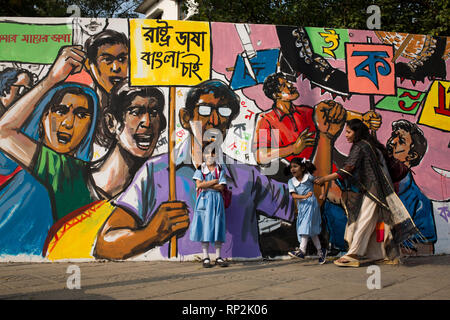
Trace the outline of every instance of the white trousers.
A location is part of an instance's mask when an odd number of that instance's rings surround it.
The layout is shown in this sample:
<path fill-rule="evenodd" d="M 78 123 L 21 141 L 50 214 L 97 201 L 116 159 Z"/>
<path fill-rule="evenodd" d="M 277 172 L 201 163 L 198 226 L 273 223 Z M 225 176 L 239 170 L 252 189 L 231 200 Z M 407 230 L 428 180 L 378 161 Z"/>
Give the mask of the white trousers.
<path fill-rule="evenodd" d="M 351 254 L 361 256 L 365 256 L 369 259 L 374 260 L 384 259 L 386 257 L 385 244 L 389 232 L 389 228 L 385 223 L 384 238 L 384 242 L 376 242 L 376 223 L 381 221 L 378 206 L 375 202 L 368 197 L 364 196 L 360 212 L 357 221 L 347 226 L 345 233 L 345 238 L 349 244 L 349 249 L 347 254 Z"/>

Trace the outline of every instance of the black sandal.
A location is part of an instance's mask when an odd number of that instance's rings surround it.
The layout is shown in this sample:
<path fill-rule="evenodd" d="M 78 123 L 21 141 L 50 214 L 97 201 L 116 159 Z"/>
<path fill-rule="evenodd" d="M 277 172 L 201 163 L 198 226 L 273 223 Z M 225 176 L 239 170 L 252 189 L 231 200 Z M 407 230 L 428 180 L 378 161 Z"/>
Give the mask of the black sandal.
<path fill-rule="evenodd" d="M 217 259 L 216 257 L 215 264 L 221 267 L 227 267 L 228 265 L 229 264 L 222 259 L 224 258 L 219 257 Z"/>
<path fill-rule="evenodd" d="M 203 267 L 206 268 L 211 268 L 212 266 L 210 262 L 211 262 L 210 259 L 211 258 L 206 258 L 202 260 L 203 262 Z"/>

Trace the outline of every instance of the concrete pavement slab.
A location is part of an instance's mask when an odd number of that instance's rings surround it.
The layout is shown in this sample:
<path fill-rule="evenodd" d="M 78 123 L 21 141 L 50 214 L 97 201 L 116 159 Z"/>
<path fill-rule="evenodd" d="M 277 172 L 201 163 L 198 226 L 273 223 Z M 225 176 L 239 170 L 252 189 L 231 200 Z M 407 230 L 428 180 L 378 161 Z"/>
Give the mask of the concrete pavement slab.
<path fill-rule="evenodd" d="M 199 262 L 162 261 L 84 262 L 38 263 L 0 263 L 0 299 L 51 299 L 93 299 L 198 300 L 286 300 L 334 299 L 338 300 L 361 299 L 375 300 L 382 299 L 450 299 L 450 255 L 441 256 L 413 257 L 406 259 L 402 265 L 379 265 L 381 289 L 368 289 L 367 282 L 370 275 L 367 267 L 355 268 L 340 268 L 329 262 L 324 265 L 318 265 L 316 259 L 263 260 L 250 262 L 240 261 L 232 262 L 228 268 L 213 267 L 205 270 Z M 69 266 L 79 266 L 81 289 L 68 289 L 67 282 L 71 274 L 67 272 Z"/>

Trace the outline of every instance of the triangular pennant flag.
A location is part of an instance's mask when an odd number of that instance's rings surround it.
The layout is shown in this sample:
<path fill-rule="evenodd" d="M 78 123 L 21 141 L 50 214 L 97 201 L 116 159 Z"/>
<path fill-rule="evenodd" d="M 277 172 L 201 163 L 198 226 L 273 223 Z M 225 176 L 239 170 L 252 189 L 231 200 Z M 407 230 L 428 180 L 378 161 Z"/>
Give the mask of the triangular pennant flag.
<path fill-rule="evenodd" d="M 413 85 L 414 86 L 415 86 L 417 81 L 415 80 L 411 80 L 411 81 Z"/>

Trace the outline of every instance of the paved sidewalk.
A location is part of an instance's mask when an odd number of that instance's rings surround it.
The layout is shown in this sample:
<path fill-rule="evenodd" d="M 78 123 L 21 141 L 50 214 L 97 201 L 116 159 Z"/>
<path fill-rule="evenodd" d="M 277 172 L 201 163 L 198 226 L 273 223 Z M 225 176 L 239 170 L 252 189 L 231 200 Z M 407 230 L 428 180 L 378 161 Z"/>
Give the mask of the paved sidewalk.
<path fill-rule="evenodd" d="M 450 299 L 450 255 L 442 256 L 410 257 L 398 266 L 380 265 L 381 289 L 368 290 L 367 281 L 373 274 L 368 272 L 368 267 L 352 268 L 339 268 L 330 261 L 323 265 L 318 265 L 316 259 L 301 260 L 297 259 L 284 260 L 243 262 L 232 262 L 228 268 L 213 267 L 205 270 L 199 262 L 185 262 L 163 261 L 141 262 L 134 261 L 120 262 L 48 263 L 0 263 L 0 299 L 27 299 L 102 299 L 201 300 L 275 300 L 292 299 L 299 300 L 322 299 L 343 300 L 354 299 L 385 300 Z M 68 280 L 74 273 L 67 268 L 74 265 L 79 266 L 81 289 L 67 289 Z"/>

